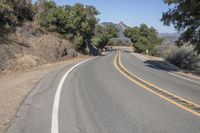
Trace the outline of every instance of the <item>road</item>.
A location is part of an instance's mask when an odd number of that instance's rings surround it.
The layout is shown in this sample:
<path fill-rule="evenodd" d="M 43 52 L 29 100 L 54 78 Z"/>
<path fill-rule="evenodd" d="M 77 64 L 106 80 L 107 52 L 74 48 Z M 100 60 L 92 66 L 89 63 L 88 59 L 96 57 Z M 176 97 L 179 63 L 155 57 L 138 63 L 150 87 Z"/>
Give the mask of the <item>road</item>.
<path fill-rule="evenodd" d="M 106 55 L 93 58 L 78 65 L 73 68 L 75 64 L 52 72 L 41 80 L 32 90 L 29 94 L 19 110 L 15 118 L 7 132 L 10 133 L 200 133 L 200 116 L 198 110 L 198 106 L 200 103 L 200 85 L 174 76 L 146 64 L 125 50 L 121 49 L 120 52 L 111 51 Z M 196 109 L 181 103 L 174 101 L 168 96 L 161 95 L 161 92 L 155 92 L 151 90 L 145 89 L 144 83 L 132 79 L 123 72 L 117 64 L 117 54 L 120 58 L 121 63 L 127 70 L 138 78 L 140 78 L 146 82 L 153 84 L 154 87 L 160 88 L 181 99 L 193 104 Z"/>

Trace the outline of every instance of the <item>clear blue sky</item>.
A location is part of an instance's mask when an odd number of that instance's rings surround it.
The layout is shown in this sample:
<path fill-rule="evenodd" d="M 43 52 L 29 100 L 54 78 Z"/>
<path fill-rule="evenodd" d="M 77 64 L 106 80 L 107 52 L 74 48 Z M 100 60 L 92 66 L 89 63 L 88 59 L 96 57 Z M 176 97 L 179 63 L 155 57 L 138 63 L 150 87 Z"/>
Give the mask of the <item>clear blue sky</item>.
<path fill-rule="evenodd" d="M 163 0 L 55 0 L 56 3 L 60 5 L 67 4 L 73 5 L 74 4 L 78 2 L 78 3 L 82 3 L 88 5 L 94 5 L 101 14 L 97 17 L 99 17 L 101 22 L 112 22 L 117 23 L 121 21 L 130 26 L 134 26 L 139 25 L 142 23 L 146 23 L 147 25 L 155 27 L 159 32 L 175 32 L 173 26 L 169 27 L 167 26 L 163 26 L 162 22 L 160 22 L 161 16 L 162 16 L 162 12 L 167 11 L 169 7 L 168 6 L 164 4 Z"/>

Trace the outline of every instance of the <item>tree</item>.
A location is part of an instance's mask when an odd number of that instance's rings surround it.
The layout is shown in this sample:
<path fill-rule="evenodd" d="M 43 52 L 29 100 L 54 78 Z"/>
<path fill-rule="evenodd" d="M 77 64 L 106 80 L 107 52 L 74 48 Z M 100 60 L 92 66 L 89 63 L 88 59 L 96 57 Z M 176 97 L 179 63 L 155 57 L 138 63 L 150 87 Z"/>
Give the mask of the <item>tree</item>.
<path fill-rule="evenodd" d="M 84 52 L 89 52 L 88 48 L 91 42 L 92 37 L 94 36 L 94 32 L 96 24 L 97 24 L 98 20 L 95 16 L 99 14 L 95 7 L 91 6 L 86 6 L 82 4 L 75 4 L 74 6 L 66 5 L 62 6 L 58 6 L 52 1 L 50 2 L 44 2 L 42 3 L 44 8 L 43 9 L 45 10 L 40 11 L 37 15 L 37 21 L 40 25 L 45 27 L 46 28 L 51 31 L 55 31 L 60 33 L 72 40 L 73 44 L 74 44 L 77 51 Z M 79 43 L 82 42 L 81 44 Z"/>
<path fill-rule="evenodd" d="M 150 52 L 153 51 L 156 45 L 161 44 L 162 40 L 162 39 L 158 37 L 158 34 L 155 28 L 151 27 L 150 28 L 145 24 L 141 24 L 140 27 L 127 28 L 125 31 L 125 36 L 131 39 L 131 40 L 136 51 L 137 52 L 141 53 L 146 51 L 148 49 Z"/>
<path fill-rule="evenodd" d="M 108 38 L 110 41 L 110 39 L 118 37 L 118 31 L 116 27 L 112 25 L 108 25 L 105 27 L 106 33 L 105 31 L 104 35 L 105 33 Z"/>
<path fill-rule="evenodd" d="M 171 6 L 171 7 L 168 12 L 163 13 L 163 15 L 161 20 L 164 24 L 169 26 L 169 25 L 173 24 L 175 28 L 176 29 L 182 33 L 177 43 L 178 46 L 182 46 L 185 42 L 186 43 L 192 44 L 197 52 L 200 53 L 200 1 L 198 0 L 164 0 L 165 4 L 167 4 Z"/>
<path fill-rule="evenodd" d="M 94 44 L 96 48 L 97 46 L 97 48 L 102 50 L 109 42 L 112 38 L 118 37 L 118 31 L 114 26 L 110 25 L 104 26 L 100 25 L 96 25 L 95 31 L 95 35 L 92 39 L 93 46 Z"/>
<path fill-rule="evenodd" d="M 1 26 L 0 28 L 3 28 L 5 26 L 10 26 L 15 24 L 16 20 L 16 18 L 13 13 L 13 9 L 12 4 L 5 1 L 1 1 L 0 4 L 0 17 L 1 15 L 0 20 L 0 26 Z"/>
<path fill-rule="evenodd" d="M 40 11 L 36 16 L 37 22 L 42 26 L 46 28 L 50 31 L 54 31 L 62 34 L 66 34 L 67 33 L 66 26 L 67 22 L 68 24 L 68 19 L 67 17 L 68 15 L 62 7 L 57 7 L 55 3 L 53 2 L 46 2 L 48 3 L 43 3 L 42 7 L 44 7 Z"/>
<path fill-rule="evenodd" d="M 30 0 L 10 0 L 13 1 L 13 5 L 14 5 L 13 7 L 15 16 L 16 16 L 19 22 L 22 22 L 26 20 L 32 20 L 34 15 L 32 8 L 32 4 Z"/>
<path fill-rule="evenodd" d="M 91 42 L 91 40 L 94 34 L 95 26 L 97 24 L 98 20 L 95 16 L 99 14 L 95 7 L 91 6 L 85 6 L 81 4 L 75 4 L 71 9 L 70 13 L 71 17 L 70 25 L 71 30 L 73 31 L 72 34 L 76 35 L 78 34 L 82 36 L 84 41 L 82 45 L 83 45 L 81 51 L 86 50 L 86 52 L 89 52 L 89 46 Z"/>
<path fill-rule="evenodd" d="M 31 1 L 23 0 L 1 0 L 0 3 L 0 22 L 1 28 L 4 28 L 5 25 L 7 28 L 14 27 L 22 23 L 26 20 L 32 20 L 34 15 L 32 8 L 32 6 Z"/>

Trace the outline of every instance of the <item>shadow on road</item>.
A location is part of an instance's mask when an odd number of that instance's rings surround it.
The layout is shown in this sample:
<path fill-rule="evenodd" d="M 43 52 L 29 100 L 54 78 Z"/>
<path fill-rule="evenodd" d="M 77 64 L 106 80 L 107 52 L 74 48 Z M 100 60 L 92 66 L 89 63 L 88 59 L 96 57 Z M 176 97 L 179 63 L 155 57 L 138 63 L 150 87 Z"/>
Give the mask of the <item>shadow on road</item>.
<path fill-rule="evenodd" d="M 132 53 L 134 51 L 128 50 L 123 51 L 127 53 Z"/>
<path fill-rule="evenodd" d="M 147 66 L 155 69 L 169 71 L 167 72 L 174 71 L 179 71 L 181 70 L 177 67 L 165 61 L 150 60 L 146 60 L 148 61 L 144 61 L 144 62 L 146 65 Z"/>

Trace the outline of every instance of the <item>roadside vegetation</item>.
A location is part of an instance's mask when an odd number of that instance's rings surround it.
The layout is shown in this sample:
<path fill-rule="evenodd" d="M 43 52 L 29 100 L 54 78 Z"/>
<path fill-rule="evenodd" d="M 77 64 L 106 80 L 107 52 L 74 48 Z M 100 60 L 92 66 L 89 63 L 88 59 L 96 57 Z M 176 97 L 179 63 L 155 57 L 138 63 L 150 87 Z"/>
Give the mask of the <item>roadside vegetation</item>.
<path fill-rule="evenodd" d="M 32 1 L 22 0 L 0 0 L 0 28 L 3 29 L 11 29 L 16 27 L 17 26 L 21 25 L 24 21 L 28 20 L 32 21 L 34 16 L 33 6 L 31 2 Z"/>
<path fill-rule="evenodd" d="M 200 18 L 199 13 L 200 15 L 200 1 L 198 0 L 182 0 L 184 1 L 178 0 L 164 0 L 165 3 L 170 6 L 169 10 L 163 14 L 161 21 L 163 22 L 163 24 L 168 26 L 170 25 L 174 25 L 174 28 L 178 30 L 178 31 L 182 33 L 177 42 L 176 42 L 178 46 L 182 46 L 186 44 L 191 45 L 195 48 L 193 49 L 200 54 Z"/>
<path fill-rule="evenodd" d="M 173 45 L 168 45 L 162 44 L 163 39 L 158 37 L 157 31 L 153 27 L 149 28 L 146 24 L 142 24 L 138 27 L 127 28 L 125 31 L 125 36 L 131 39 L 132 43 L 133 43 L 134 51 L 140 53 L 147 53 L 147 48 L 149 54 L 162 57 L 166 60 L 182 69 L 189 70 L 196 74 L 200 75 L 200 19 L 199 15 L 200 9 L 200 0 L 186 0 L 182 1 L 178 0 L 164 0 L 165 4 L 169 5 L 169 10 L 163 14 L 161 21 L 162 21 L 164 25 L 168 26 L 170 25 L 174 25 L 174 28 L 181 33 L 179 39 L 175 42 L 177 46 Z"/>
<path fill-rule="evenodd" d="M 99 24 L 100 25 L 96 25 L 95 31 L 95 35 L 92 39 L 92 43 L 95 44 L 93 45 L 102 51 L 103 49 L 103 47 L 104 49 L 106 45 L 111 45 L 110 42 L 111 44 L 111 39 L 117 37 L 118 37 L 118 30 L 112 25 L 108 25 L 104 26 Z"/>
<path fill-rule="evenodd" d="M 98 24 L 98 19 L 96 16 L 100 14 L 95 7 L 81 4 L 78 3 L 73 6 L 67 5 L 59 6 L 58 7 L 54 1 L 39 0 L 34 4 L 26 0 L 18 0 L 14 1 L 10 0 L 2 0 L 0 3 L 1 10 L 0 11 L 1 16 L 0 21 L 1 29 L 13 29 L 17 26 L 21 25 L 26 21 L 34 21 L 42 27 L 46 28 L 50 32 L 56 32 L 61 34 L 65 38 L 72 41 L 75 49 L 76 50 L 83 53 L 89 53 L 88 45 L 91 45 L 93 37 L 94 45 L 100 48 L 104 47 L 108 43 L 111 38 L 118 36 L 118 32 L 116 28 L 112 26 L 108 26 L 104 27 Z M 104 36 L 105 40 L 103 38 Z"/>
<path fill-rule="evenodd" d="M 27 67 L 31 67 L 50 62 L 54 62 L 60 60 L 66 56 L 70 56 L 74 57 L 78 55 L 78 53 L 85 54 L 91 54 L 93 55 L 98 53 L 98 50 L 102 50 L 110 41 L 111 38 L 118 36 L 118 32 L 116 28 L 110 25 L 106 26 L 99 24 L 99 20 L 97 17 L 99 14 L 98 10 L 92 6 L 85 5 L 78 3 L 72 6 L 68 5 L 59 6 L 53 1 L 42 0 L 38 0 L 33 4 L 31 0 L 0 0 L 0 59 L 0 65 L 1 71 L 14 68 L 19 65 L 24 69 L 24 65 Z"/>
<path fill-rule="evenodd" d="M 61 34 L 67 39 L 72 40 L 73 45 L 75 49 L 76 50 L 80 52 L 87 53 L 90 51 L 86 51 L 88 47 L 91 44 L 91 40 L 94 35 L 94 33 L 95 27 L 98 22 L 98 20 L 95 16 L 99 14 L 95 7 L 91 6 L 87 6 L 80 4 L 76 4 L 73 6 L 66 5 L 62 6 L 58 6 L 52 1 L 53 2 L 49 2 L 39 3 L 35 5 L 40 5 L 38 10 L 38 14 L 36 14 L 36 20 L 39 24 L 47 29 L 47 30 L 57 32 Z"/>
<path fill-rule="evenodd" d="M 164 58 L 166 60 L 182 69 L 186 70 L 186 71 L 190 70 L 189 71 L 195 74 L 200 75 L 200 55 L 196 54 L 196 52 L 194 52 L 194 48 L 190 46 L 182 46 L 180 47 L 172 45 L 160 45 L 156 47 L 153 53 L 154 56 L 156 56 Z"/>
<path fill-rule="evenodd" d="M 200 1 L 198 0 L 186 0 L 182 1 L 176 0 L 164 0 L 165 4 L 169 5 L 171 7 L 170 8 L 167 12 L 163 13 L 163 15 L 161 20 L 163 24 L 168 26 L 170 25 L 174 25 L 174 28 L 178 30 L 181 34 L 179 38 L 176 42 L 177 46 L 173 46 L 172 48 L 166 48 L 165 51 L 171 51 L 167 54 L 169 55 L 165 54 L 165 58 L 170 62 L 183 69 L 189 70 L 192 71 L 197 74 L 200 75 L 200 27 L 200 19 L 199 15 L 200 11 Z M 166 52 L 159 52 L 162 53 L 161 55 Z"/>
<path fill-rule="evenodd" d="M 148 49 L 148 53 L 152 53 L 152 52 L 156 46 L 161 44 L 163 39 L 158 37 L 158 33 L 155 28 L 151 27 L 150 28 L 145 24 L 141 24 L 139 27 L 135 26 L 137 27 L 127 28 L 125 31 L 125 36 L 131 39 L 131 40 L 133 44 L 133 46 L 135 50 L 135 52 L 141 53 L 145 53 Z"/>

